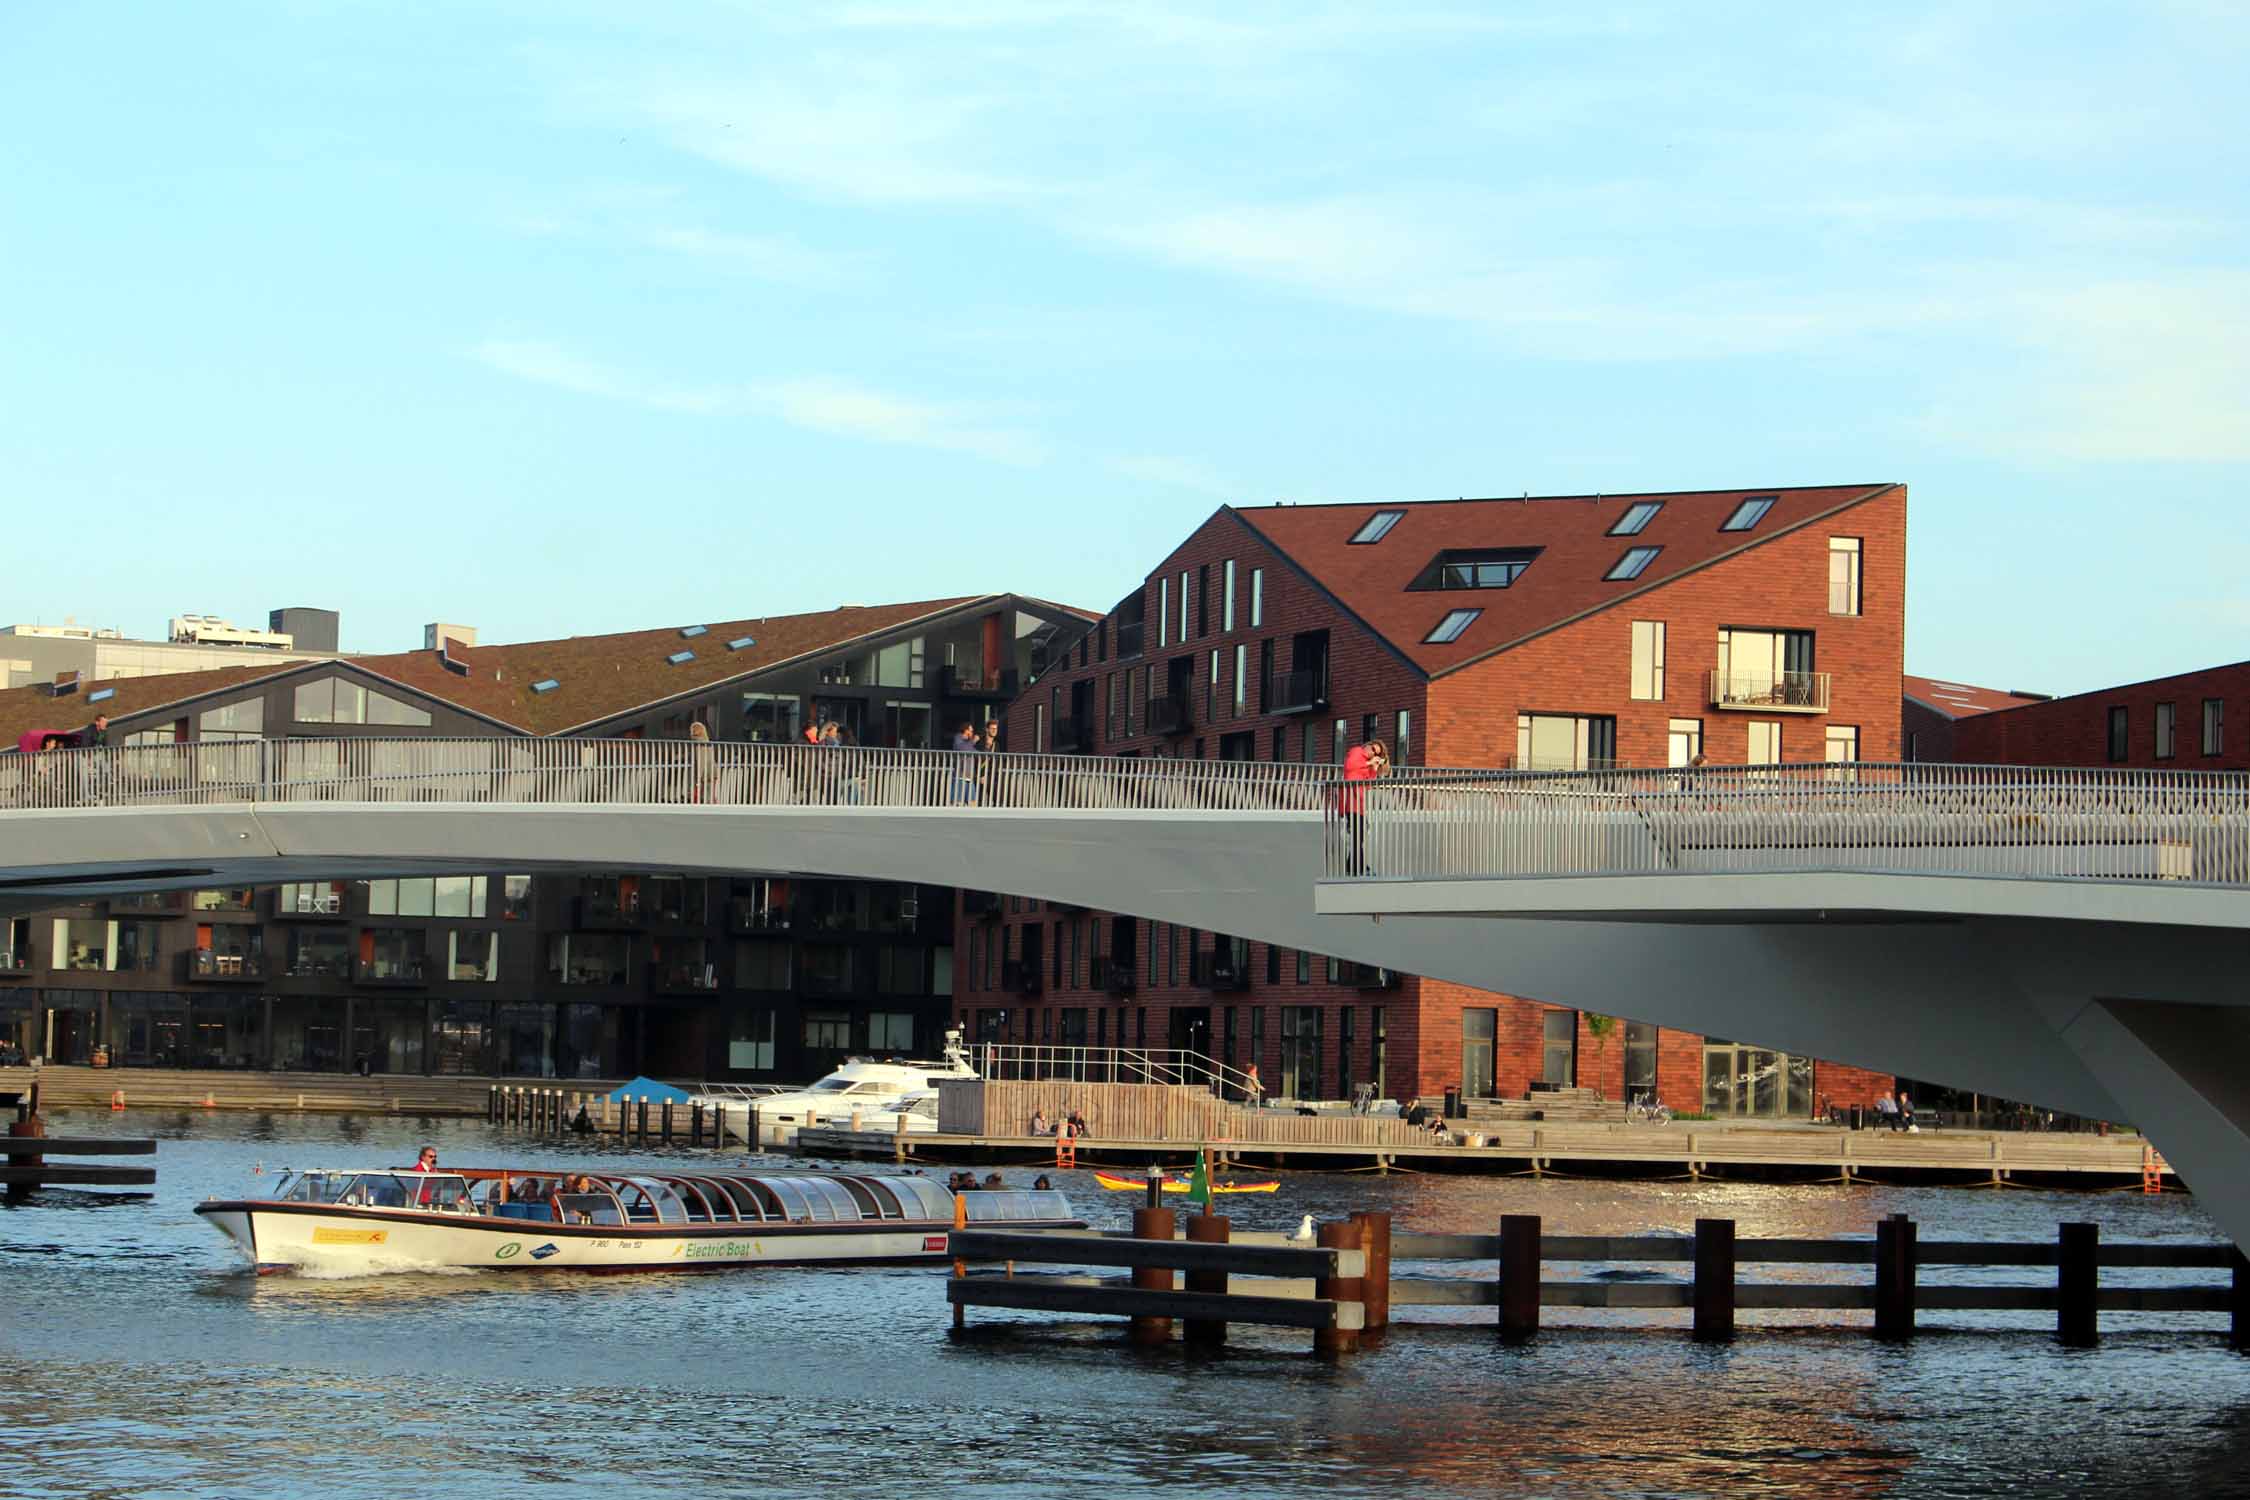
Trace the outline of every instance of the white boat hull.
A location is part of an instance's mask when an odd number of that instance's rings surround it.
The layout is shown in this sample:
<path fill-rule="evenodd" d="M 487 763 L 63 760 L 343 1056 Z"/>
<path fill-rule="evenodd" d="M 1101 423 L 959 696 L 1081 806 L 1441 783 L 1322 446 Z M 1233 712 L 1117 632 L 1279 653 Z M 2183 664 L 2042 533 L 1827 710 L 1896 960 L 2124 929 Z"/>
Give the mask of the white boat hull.
<path fill-rule="evenodd" d="M 663 1271 L 761 1264 L 943 1261 L 950 1226 L 933 1223 L 642 1226 L 576 1225 L 408 1210 L 363 1210 L 257 1203 L 205 1205 L 197 1209 L 262 1271 L 337 1275 L 470 1269 L 518 1270 Z"/>

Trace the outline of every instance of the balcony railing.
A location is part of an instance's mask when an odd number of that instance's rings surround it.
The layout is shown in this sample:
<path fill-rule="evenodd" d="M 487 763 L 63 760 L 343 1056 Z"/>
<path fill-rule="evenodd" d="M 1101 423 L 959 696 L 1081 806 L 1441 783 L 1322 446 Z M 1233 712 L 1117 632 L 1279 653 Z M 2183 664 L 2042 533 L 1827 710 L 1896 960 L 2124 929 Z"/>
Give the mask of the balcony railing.
<path fill-rule="evenodd" d="M 1264 711 L 1268 714 L 1294 714 L 1314 711 L 1326 706 L 1328 691 L 1326 670 L 1309 669 L 1274 673 L 1268 681 Z"/>
<path fill-rule="evenodd" d="M 1709 674 L 1709 705 L 1720 709 L 1812 714 L 1826 712 L 1829 706 L 1830 674 L 1821 672 L 1794 672 L 1754 674 L 1713 670 Z"/>
<path fill-rule="evenodd" d="M 1149 698 L 1147 708 L 1148 732 L 1160 736 L 1174 736 L 1186 733 L 1193 727 L 1193 713 L 1189 698 L 1185 695 L 1162 695 Z"/>
<path fill-rule="evenodd" d="M 595 895 L 578 897 L 574 904 L 574 925 L 582 930 L 638 929 L 645 924 L 639 900 Z"/>
<path fill-rule="evenodd" d="M 1005 991 L 1021 995 L 1039 994 L 1043 987 L 1042 965 L 1040 959 L 1027 960 L 1006 960 L 1002 967 L 1002 986 Z"/>
<path fill-rule="evenodd" d="M 157 916 L 177 916 L 181 909 L 181 892 L 144 892 L 110 897 L 107 904 L 110 915 Z"/>
<path fill-rule="evenodd" d="M 653 989 L 662 993 L 707 993 L 717 991 L 720 987 L 715 966 L 704 962 L 692 962 L 684 964 L 665 966 L 655 971 L 652 980 Z"/>
<path fill-rule="evenodd" d="M 1056 754 L 1077 754 L 1087 749 L 1091 742 L 1091 729 L 1087 721 L 1075 716 L 1054 718 L 1049 727 L 1050 749 Z"/>
<path fill-rule="evenodd" d="M 29 953 L 0 949 L 0 977 L 20 977 L 29 973 L 31 969 Z"/>
<path fill-rule="evenodd" d="M 344 899 L 340 893 L 328 892 L 317 894 L 300 893 L 290 900 L 277 895 L 275 912 L 276 918 L 342 919 L 346 914 Z"/>
<path fill-rule="evenodd" d="M 1768 765 L 1557 773 L 1486 772 L 1362 782 L 1365 822 L 1330 811 L 1326 878 L 1383 880 L 1838 872 L 2137 882 L 2174 881 L 2250 889 L 2250 780 L 2239 773 L 2114 771 L 1993 766 L 1809 762 Z"/>
<path fill-rule="evenodd" d="M 940 667 L 939 689 L 941 698 L 987 700 L 1005 702 L 1017 696 L 1019 689 L 1019 674 L 1013 669 L 979 675 L 964 674 L 958 666 Z"/>
<path fill-rule="evenodd" d="M 1339 965 L 1339 978 L 1341 983 L 1362 990 L 1386 990 L 1398 987 L 1400 977 L 1397 971 L 1357 962 L 1345 962 Z"/>
<path fill-rule="evenodd" d="M 1119 1082 L 1206 1086 L 1223 1099 L 1248 1100 L 1254 1093 L 1248 1074 L 1194 1050 L 986 1042 L 971 1047 L 971 1060 L 980 1076 L 996 1080 L 1063 1079 L 1084 1082 Z"/>
<path fill-rule="evenodd" d="M 293 979 L 344 979 L 352 977 L 354 970 L 354 961 L 342 955 L 327 957 L 301 955 L 289 961 L 283 976 Z"/>
<path fill-rule="evenodd" d="M 746 898 L 732 898 L 728 908 L 728 932 L 737 935 L 756 935 L 786 933 L 792 930 L 792 912 L 786 907 L 778 908 L 757 903 Z"/>
<path fill-rule="evenodd" d="M 1216 991 L 1241 991 L 1249 989 L 1250 979 L 1247 965 L 1231 953 L 1206 952 L 1194 954 L 1191 966 L 1193 984 Z"/>
<path fill-rule="evenodd" d="M 1135 965 L 1131 961 L 1095 956 L 1095 986 L 1114 996 L 1124 996 L 1134 994 L 1136 985 Z"/>
<path fill-rule="evenodd" d="M 190 982 L 262 982 L 267 976 L 266 962 L 261 954 L 227 954 L 201 950 L 196 950 L 181 955 L 182 978 Z"/>
<path fill-rule="evenodd" d="M 427 986 L 426 960 L 422 957 L 361 959 L 356 964 L 355 979 L 358 984 L 369 987 L 414 988 Z"/>

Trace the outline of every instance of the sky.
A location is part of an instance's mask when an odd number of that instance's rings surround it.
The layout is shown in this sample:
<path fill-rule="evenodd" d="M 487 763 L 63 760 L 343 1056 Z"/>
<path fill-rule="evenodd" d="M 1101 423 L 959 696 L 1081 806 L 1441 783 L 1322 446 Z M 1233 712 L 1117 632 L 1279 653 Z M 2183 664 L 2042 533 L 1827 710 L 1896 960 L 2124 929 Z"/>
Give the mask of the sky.
<path fill-rule="evenodd" d="M 1106 609 L 1219 506 L 1901 481 L 1910 486 L 1908 671 L 2060 693 L 2250 657 L 2250 236 L 2245 235 L 2248 7 L 2224 3 L 1557 6 L 1038 0 L 849 3 L 245 0 L 125 8 L 22 3 L 0 16 L 0 501 L 6 520 L 0 622 L 77 620 L 149 635 L 189 610 L 254 621 L 281 604 L 339 608 L 347 648 L 406 650 L 438 619 L 505 641 L 1002 590 Z"/>

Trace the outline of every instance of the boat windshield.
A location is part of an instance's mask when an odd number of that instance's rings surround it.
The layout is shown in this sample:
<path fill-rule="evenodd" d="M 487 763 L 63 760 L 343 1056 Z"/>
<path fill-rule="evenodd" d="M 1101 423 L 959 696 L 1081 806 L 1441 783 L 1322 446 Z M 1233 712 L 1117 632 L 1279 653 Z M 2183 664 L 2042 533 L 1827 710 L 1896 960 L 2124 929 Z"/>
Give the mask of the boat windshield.
<path fill-rule="evenodd" d="M 335 1171 L 306 1171 L 284 1184 L 277 1197 L 283 1201 L 327 1203 L 350 1207 L 369 1207 L 454 1209 L 466 1204 L 471 1185 L 461 1176 L 448 1174 Z"/>
<path fill-rule="evenodd" d="M 817 1093 L 839 1093 L 851 1090 L 855 1085 L 854 1080 L 832 1076 L 817 1081 L 806 1091 Z"/>

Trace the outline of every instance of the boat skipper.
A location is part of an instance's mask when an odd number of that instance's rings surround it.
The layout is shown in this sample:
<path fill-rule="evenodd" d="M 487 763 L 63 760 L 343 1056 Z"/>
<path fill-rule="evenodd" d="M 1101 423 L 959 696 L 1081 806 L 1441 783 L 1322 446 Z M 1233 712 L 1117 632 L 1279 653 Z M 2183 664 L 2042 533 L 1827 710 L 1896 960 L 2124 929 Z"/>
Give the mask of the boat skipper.
<path fill-rule="evenodd" d="M 438 1159 L 434 1146 L 425 1145 L 421 1149 L 412 1171 L 426 1174 L 438 1171 Z M 415 1191 L 415 1206 L 426 1207 L 431 1205 L 433 1198 L 430 1184 L 424 1183 Z"/>

